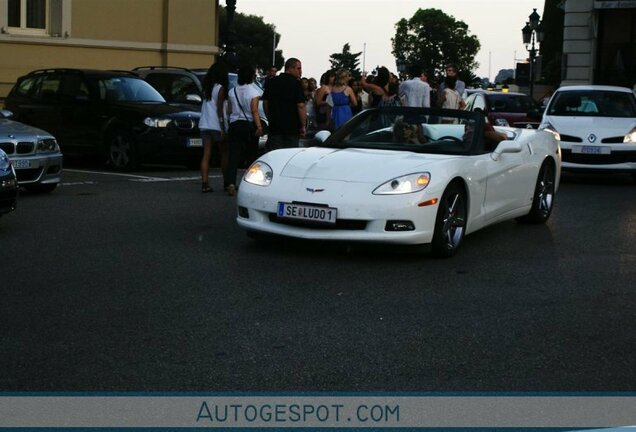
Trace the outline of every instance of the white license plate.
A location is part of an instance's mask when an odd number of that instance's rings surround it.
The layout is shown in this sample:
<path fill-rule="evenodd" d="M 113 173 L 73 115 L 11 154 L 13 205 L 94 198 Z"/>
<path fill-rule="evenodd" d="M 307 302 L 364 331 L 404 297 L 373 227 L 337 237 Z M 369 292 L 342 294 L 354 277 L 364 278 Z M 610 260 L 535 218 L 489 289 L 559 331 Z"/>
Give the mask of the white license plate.
<path fill-rule="evenodd" d="M 296 219 L 310 221 L 332 224 L 336 224 L 337 212 L 337 208 L 314 206 L 302 204 L 279 202 L 278 205 L 278 216 L 282 218 Z"/>
<path fill-rule="evenodd" d="M 202 147 L 203 143 L 202 142 L 202 138 L 188 138 L 187 143 L 187 147 Z"/>
<path fill-rule="evenodd" d="M 611 148 L 602 146 L 572 146 L 572 153 L 581 154 L 611 154 Z"/>
<path fill-rule="evenodd" d="M 13 165 L 15 169 L 22 169 L 31 168 L 31 161 L 27 159 L 25 160 L 18 159 L 16 160 L 12 160 L 12 165 Z"/>

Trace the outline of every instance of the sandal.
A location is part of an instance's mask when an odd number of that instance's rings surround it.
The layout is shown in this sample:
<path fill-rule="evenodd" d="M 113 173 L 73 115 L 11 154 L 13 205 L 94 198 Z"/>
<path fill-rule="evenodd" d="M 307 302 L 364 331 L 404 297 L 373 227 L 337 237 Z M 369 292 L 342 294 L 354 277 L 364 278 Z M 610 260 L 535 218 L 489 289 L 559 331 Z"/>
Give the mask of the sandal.
<path fill-rule="evenodd" d="M 209 185 L 207 182 L 203 182 L 205 183 L 202 183 L 202 193 L 214 192 L 213 191 L 213 190 Z"/>

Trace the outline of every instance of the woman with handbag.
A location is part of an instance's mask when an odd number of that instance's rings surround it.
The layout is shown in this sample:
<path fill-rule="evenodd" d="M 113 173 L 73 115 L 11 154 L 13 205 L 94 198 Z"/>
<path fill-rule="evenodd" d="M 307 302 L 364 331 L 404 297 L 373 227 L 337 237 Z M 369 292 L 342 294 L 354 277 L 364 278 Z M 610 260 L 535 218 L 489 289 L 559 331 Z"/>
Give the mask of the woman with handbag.
<path fill-rule="evenodd" d="M 260 95 L 253 83 L 255 76 L 255 69 L 250 66 L 241 66 L 237 73 L 238 85 L 229 91 L 228 97 L 229 133 L 229 157 L 227 194 L 233 196 L 236 192 L 236 180 L 238 167 L 247 149 L 254 144 L 263 133 L 263 129 L 258 110 L 258 103 Z"/>

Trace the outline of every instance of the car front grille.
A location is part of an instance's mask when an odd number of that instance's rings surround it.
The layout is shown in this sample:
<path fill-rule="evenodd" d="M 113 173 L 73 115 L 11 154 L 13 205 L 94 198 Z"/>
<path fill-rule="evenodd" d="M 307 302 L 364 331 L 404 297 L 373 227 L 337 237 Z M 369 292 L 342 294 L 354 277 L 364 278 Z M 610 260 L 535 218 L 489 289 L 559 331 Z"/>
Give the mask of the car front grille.
<path fill-rule="evenodd" d="M 613 152 L 610 154 L 581 154 L 573 153 L 568 149 L 562 149 L 562 161 L 571 163 L 593 165 L 603 165 L 625 163 L 636 162 L 636 151 Z"/>
<path fill-rule="evenodd" d="M 269 221 L 273 223 L 314 229 L 341 230 L 365 230 L 367 225 L 367 221 L 361 220 L 338 219 L 335 224 L 326 224 L 317 222 L 280 218 L 276 213 L 269 213 Z"/>
<path fill-rule="evenodd" d="M 16 144 L 12 142 L 0 142 L 0 147 L 7 155 L 20 154 L 29 154 L 34 152 L 35 146 L 35 142 L 19 142 Z"/>
<path fill-rule="evenodd" d="M 188 118 L 186 119 L 177 119 L 173 120 L 173 122 L 176 127 L 180 129 L 187 130 L 191 130 L 195 128 L 195 122 L 192 118 Z"/>

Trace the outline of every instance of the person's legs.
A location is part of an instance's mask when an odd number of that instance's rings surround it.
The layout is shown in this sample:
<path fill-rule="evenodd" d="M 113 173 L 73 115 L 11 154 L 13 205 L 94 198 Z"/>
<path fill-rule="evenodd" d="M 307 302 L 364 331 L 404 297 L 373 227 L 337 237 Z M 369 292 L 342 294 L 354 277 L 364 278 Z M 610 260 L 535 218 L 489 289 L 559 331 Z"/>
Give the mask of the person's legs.
<path fill-rule="evenodd" d="M 207 130 L 202 130 L 201 133 L 203 144 L 203 154 L 202 159 L 200 165 L 200 171 L 202 183 L 202 192 L 211 192 L 212 188 L 209 185 L 208 179 L 209 175 L 209 166 L 211 154 L 212 144 L 212 138 L 211 131 Z"/>

